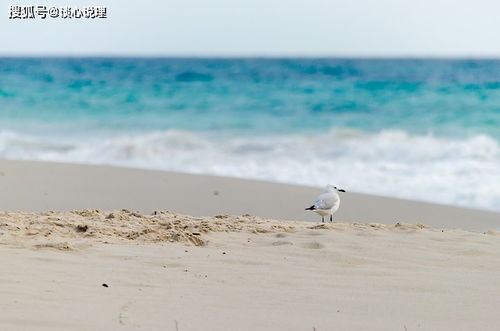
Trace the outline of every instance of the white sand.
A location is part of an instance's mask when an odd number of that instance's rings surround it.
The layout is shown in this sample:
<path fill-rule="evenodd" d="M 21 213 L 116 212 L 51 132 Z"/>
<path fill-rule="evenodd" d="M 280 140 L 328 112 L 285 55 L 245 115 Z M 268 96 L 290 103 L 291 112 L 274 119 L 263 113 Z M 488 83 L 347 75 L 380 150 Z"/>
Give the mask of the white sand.
<path fill-rule="evenodd" d="M 113 218 L 107 218 L 111 212 L 84 211 L 76 213 L 27 214 L 17 213 L 0 215 L 2 244 L 0 251 L 2 266 L 0 274 L 0 330 L 349 330 L 497 330 L 500 322 L 498 311 L 500 304 L 500 232 L 477 233 L 460 230 L 440 230 L 409 224 L 394 225 L 345 223 L 321 225 L 304 222 L 274 221 L 247 216 L 210 218 L 191 217 L 170 213 L 148 216 L 135 213 L 113 211 Z"/>
<path fill-rule="evenodd" d="M 318 224 L 318 217 L 303 210 L 319 192 L 314 188 L 213 177 L 127 169 L 30 162 L 0 161 L 0 229 L 0 330 L 318 330 L 498 330 L 500 322 L 500 232 L 500 215 L 495 213 L 349 193 L 344 195 L 336 223 Z M 283 220 L 264 219 L 252 216 L 224 216 L 245 213 Z M 172 210 L 193 215 L 189 216 L 168 212 L 151 213 L 155 210 Z M 69 211 L 84 208 L 101 208 L 109 210 L 89 210 Z"/>

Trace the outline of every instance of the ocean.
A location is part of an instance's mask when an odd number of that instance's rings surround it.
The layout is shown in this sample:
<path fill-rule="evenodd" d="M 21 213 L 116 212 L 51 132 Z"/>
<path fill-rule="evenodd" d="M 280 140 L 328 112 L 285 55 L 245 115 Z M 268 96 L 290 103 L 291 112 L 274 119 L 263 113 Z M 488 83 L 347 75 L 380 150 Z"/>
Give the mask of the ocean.
<path fill-rule="evenodd" d="M 318 186 L 331 183 L 351 191 L 500 211 L 500 60 L 418 59 L 278 59 L 256 58 L 226 59 L 189 58 L 0 58 L 0 158 L 112 165 L 225 176 Z"/>

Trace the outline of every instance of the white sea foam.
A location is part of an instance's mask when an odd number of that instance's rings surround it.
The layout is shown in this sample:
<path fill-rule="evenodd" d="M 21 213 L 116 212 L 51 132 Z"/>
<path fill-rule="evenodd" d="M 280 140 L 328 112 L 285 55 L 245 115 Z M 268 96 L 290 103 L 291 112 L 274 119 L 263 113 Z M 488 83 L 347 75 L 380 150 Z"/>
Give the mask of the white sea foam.
<path fill-rule="evenodd" d="M 74 136 L 65 139 L 24 135 L 0 130 L 0 157 L 4 158 L 116 165 L 134 167 L 219 175 L 301 184 L 322 186 L 326 183 L 334 183 L 351 191 L 355 191 L 473 207 L 500 210 L 500 147 L 497 141 L 485 135 L 479 135 L 459 140 L 444 139 L 433 136 L 413 136 L 401 131 L 385 131 L 378 133 L 368 133 L 346 130 L 338 130 L 316 135 L 283 135 L 256 137 L 230 137 L 209 133 L 197 133 L 174 130 L 130 136 L 111 136 L 92 139 Z"/>

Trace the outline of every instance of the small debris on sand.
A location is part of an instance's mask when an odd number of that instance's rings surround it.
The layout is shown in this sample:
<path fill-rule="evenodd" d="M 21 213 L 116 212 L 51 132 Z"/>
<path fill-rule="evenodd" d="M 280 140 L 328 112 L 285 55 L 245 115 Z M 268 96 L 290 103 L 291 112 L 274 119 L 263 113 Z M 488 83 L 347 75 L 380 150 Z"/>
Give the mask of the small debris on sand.
<path fill-rule="evenodd" d="M 88 226 L 86 225 L 77 225 L 75 228 L 76 232 L 78 232 L 82 233 L 87 232 L 88 228 Z"/>

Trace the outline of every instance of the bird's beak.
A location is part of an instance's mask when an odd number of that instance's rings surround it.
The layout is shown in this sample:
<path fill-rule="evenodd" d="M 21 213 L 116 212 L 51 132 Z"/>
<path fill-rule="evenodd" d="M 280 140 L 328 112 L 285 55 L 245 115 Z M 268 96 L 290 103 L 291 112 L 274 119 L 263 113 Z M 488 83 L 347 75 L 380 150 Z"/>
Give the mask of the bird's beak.
<path fill-rule="evenodd" d="M 347 192 L 343 189 L 338 189 L 339 192 Z"/>

